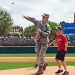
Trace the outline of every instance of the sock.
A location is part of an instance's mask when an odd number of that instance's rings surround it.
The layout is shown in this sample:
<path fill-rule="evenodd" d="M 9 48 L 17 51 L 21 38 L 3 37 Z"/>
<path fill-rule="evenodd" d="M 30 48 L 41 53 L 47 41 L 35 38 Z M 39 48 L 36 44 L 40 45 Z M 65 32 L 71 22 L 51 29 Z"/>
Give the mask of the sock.
<path fill-rule="evenodd" d="M 67 71 L 68 73 L 68 70 L 64 70 Z"/>
<path fill-rule="evenodd" d="M 59 68 L 59 70 L 64 70 L 61 68 Z"/>

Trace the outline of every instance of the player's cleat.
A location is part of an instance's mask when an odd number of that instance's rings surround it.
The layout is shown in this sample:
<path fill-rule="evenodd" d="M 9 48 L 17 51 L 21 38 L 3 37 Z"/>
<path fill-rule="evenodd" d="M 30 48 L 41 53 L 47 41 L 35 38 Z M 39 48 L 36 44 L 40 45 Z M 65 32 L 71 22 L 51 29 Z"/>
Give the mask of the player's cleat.
<path fill-rule="evenodd" d="M 34 68 L 37 68 L 38 66 L 38 64 L 35 64 Z"/>
<path fill-rule="evenodd" d="M 48 65 L 47 61 L 45 64 L 44 62 L 43 70 L 45 70 Z"/>
<path fill-rule="evenodd" d="M 69 75 L 69 72 L 65 71 L 62 75 Z"/>
<path fill-rule="evenodd" d="M 58 74 L 62 72 L 64 71 L 62 70 L 58 70 L 58 71 L 54 73 Z"/>

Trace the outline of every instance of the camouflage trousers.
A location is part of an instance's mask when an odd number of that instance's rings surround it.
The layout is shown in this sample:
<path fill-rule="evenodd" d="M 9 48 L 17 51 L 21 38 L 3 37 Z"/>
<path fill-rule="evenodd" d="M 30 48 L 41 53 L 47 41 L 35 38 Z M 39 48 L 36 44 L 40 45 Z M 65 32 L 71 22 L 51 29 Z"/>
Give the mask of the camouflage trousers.
<path fill-rule="evenodd" d="M 43 66 L 45 62 L 45 54 L 47 50 L 48 46 L 48 44 L 36 44 L 36 54 L 38 58 L 39 56 L 39 66 Z"/>

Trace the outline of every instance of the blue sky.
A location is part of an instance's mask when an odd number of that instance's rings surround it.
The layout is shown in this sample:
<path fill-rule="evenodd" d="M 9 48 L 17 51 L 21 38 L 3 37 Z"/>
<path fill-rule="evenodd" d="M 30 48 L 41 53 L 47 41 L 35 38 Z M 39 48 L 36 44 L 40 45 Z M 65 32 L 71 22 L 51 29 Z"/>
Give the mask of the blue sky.
<path fill-rule="evenodd" d="M 26 20 L 21 17 L 22 15 L 34 17 L 38 20 L 41 20 L 41 16 L 43 13 L 47 13 L 51 15 L 50 16 L 49 20 L 54 22 L 59 23 L 62 21 L 65 21 L 70 23 L 74 21 L 74 17 L 75 7 L 75 0 L 0 0 L 0 7 L 5 9 L 6 10 L 10 13 L 11 13 L 12 18 L 14 22 L 14 24 L 22 26 L 24 28 L 25 28 L 30 25 L 32 25 L 34 24 Z M 13 2 L 14 2 L 14 4 L 10 4 Z"/>

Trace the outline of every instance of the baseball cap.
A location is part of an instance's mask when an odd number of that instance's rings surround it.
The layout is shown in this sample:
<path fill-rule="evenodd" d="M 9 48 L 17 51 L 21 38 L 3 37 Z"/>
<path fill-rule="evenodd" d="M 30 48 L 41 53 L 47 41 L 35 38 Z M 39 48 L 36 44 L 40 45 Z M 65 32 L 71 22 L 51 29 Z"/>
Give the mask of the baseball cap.
<path fill-rule="evenodd" d="M 62 27 L 60 26 L 58 26 L 54 29 L 57 30 L 62 30 Z"/>
<path fill-rule="evenodd" d="M 50 15 L 45 13 L 41 16 L 46 17 L 48 17 L 48 19 Z"/>

